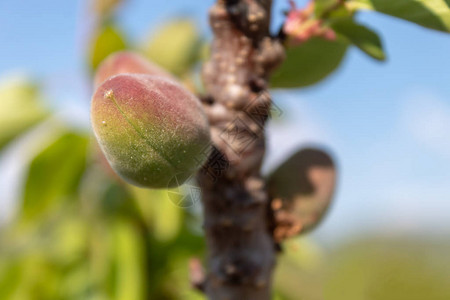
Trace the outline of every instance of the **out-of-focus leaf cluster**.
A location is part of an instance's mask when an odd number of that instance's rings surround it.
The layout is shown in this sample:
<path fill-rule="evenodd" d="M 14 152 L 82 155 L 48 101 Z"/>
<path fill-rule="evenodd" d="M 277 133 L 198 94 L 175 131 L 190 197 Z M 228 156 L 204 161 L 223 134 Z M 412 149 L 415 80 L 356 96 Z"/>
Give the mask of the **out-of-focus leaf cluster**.
<path fill-rule="evenodd" d="M 188 260 L 193 256 L 204 257 L 204 242 L 200 232 L 199 208 L 186 209 L 177 207 L 174 193 L 170 197 L 166 190 L 144 190 L 125 184 L 109 168 L 89 132 L 74 128 L 59 117 L 47 105 L 39 86 L 26 80 L 8 80 L 0 85 L 0 153 L 32 133 L 39 144 L 30 149 L 31 160 L 25 163 L 25 174 L 21 180 L 21 189 L 14 200 L 17 207 L 11 220 L 0 227 L 0 299 L 137 299 L 202 299 L 199 293 L 191 288 L 188 278 Z M 193 22 L 184 18 L 167 23 L 155 32 L 151 33 L 142 45 L 131 45 L 116 19 L 117 6 L 121 1 L 94 1 L 97 21 L 87 49 L 88 66 L 93 71 L 106 56 L 119 50 L 134 48 L 163 66 L 193 87 L 189 78 L 201 56 L 201 37 Z M 21 153 L 13 159 L 22 160 Z"/>
<path fill-rule="evenodd" d="M 198 80 L 200 70 L 198 67 L 200 61 L 206 59 L 205 54 L 205 41 L 194 21 L 186 17 L 182 17 L 166 22 L 145 36 L 142 43 L 131 43 L 122 30 L 114 12 L 118 3 L 124 1 L 110 0 L 106 1 L 96 0 L 97 5 L 106 5 L 109 13 L 98 13 L 97 20 L 88 49 L 88 62 L 90 69 L 93 73 L 104 59 L 111 54 L 120 50 L 129 49 L 142 54 L 180 79 L 189 89 L 197 91 L 203 89 Z"/>
<path fill-rule="evenodd" d="M 26 168 L 21 191 L 17 196 L 17 212 L 12 220 L 0 228 L 0 294 L 2 299 L 147 299 L 199 299 L 197 293 L 189 287 L 186 261 L 193 255 L 203 255 L 203 240 L 196 231 L 191 229 L 197 223 L 195 215 L 185 211 L 173 204 L 166 191 L 142 190 L 125 184 L 112 175 L 103 163 L 96 145 L 92 144 L 89 132 L 78 130 L 60 120 L 58 124 L 62 128 L 51 138 L 45 138 Z M 23 83 L 23 87 L 12 87 L 15 94 L 9 97 L 20 97 L 29 93 L 29 83 Z M 27 116 L 28 111 L 18 106 L 15 112 Z M 0 128 L 0 133 L 14 125 L 12 121 Z M 53 126 L 58 123 L 47 119 L 48 124 L 38 126 Z M 0 101 L 18 101 L 22 99 L 0 98 Z M 9 140 L 22 139 L 19 132 Z M 35 107 L 46 106 L 39 101 Z"/>
<path fill-rule="evenodd" d="M 356 16 L 359 11 L 374 11 L 414 23 L 427 28 L 450 33 L 450 7 L 448 1 L 441 0 L 347 0 L 314 0 L 314 14 L 313 19 L 318 20 L 331 29 L 336 33 L 336 40 L 327 40 L 314 37 L 298 45 L 287 45 L 287 58 L 281 67 L 277 70 L 272 79 L 271 84 L 273 88 L 295 88 L 309 86 L 320 82 L 334 72 L 341 64 L 348 49 L 353 45 L 372 58 L 383 62 L 386 58 L 381 39 L 376 32 L 356 20 Z"/>
<path fill-rule="evenodd" d="M 7 82 L 0 83 L 0 129 L 0 149 L 13 139 L 43 119 L 48 113 L 46 108 L 40 98 L 39 91 L 39 87 L 35 84 L 18 78 L 5 81 Z"/>
<path fill-rule="evenodd" d="M 178 207 L 173 194 L 169 197 L 167 191 L 144 190 L 125 184 L 109 168 L 89 132 L 73 127 L 50 108 L 39 86 L 27 80 L 8 80 L 0 84 L 0 152 L 20 147 L 20 142 L 31 135 L 38 145 L 28 151 L 31 156 L 30 161 L 23 161 L 25 170 L 23 178 L 19 178 L 21 189 L 14 200 L 17 207 L 11 220 L 0 226 L 0 299 L 124 299 L 202 299 L 199 293 L 191 288 L 188 278 L 188 260 L 193 256 L 204 257 L 204 241 L 199 232 L 200 224 L 198 213 Z M 94 32 L 88 52 L 89 65 L 92 70 L 109 54 L 129 47 L 125 36 L 114 19 L 113 10 L 109 10 L 109 16 L 103 18 Z M 176 32 L 180 29 L 183 34 L 171 42 L 175 47 L 174 57 L 178 57 L 177 65 L 164 66 L 179 76 L 184 76 L 190 72 L 199 58 L 199 34 L 191 21 L 179 20 L 167 25 L 167 30 Z M 147 44 L 137 48 L 163 59 L 160 63 L 164 65 L 165 43 L 163 36 L 154 36 Z M 186 54 L 186 46 L 192 41 L 192 53 Z M 12 159 L 23 160 L 22 153 Z"/>

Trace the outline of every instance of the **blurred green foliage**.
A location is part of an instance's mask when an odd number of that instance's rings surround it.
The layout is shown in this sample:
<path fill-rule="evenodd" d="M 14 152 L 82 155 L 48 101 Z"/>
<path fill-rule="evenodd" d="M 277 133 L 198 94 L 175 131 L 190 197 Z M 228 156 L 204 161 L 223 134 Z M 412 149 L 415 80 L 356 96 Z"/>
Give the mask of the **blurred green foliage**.
<path fill-rule="evenodd" d="M 127 48 L 125 39 L 123 35 L 118 28 L 111 24 L 107 24 L 107 25 L 100 27 L 92 39 L 92 45 L 90 51 L 90 65 L 94 71 L 104 59 L 111 54 L 117 51 L 123 50 Z"/>
<path fill-rule="evenodd" d="M 424 27 L 445 32 L 450 32 L 450 13 L 448 0 L 379 0 L 348 0 L 347 5 L 353 9 L 367 9 L 372 10 L 395 17 L 415 23 Z"/>
<path fill-rule="evenodd" d="M 188 19 L 180 19 L 168 23 L 161 27 L 151 37 L 145 46 L 145 52 L 148 58 L 174 74 L 179 76 L 188 71 L 192 66 L 199 59 L 202 42 L 200 35 L 194 23 Z"/>
<path fill-rule="evenodd" d="M 386 59 L 383 49 L 381 41 L 378 35 L 370 29 L 362 25 L 357 23 L 350 18 L 344 18 L 334 22 L 331 26 L 336 32 L 346 38 L 349 43 L 351 43 L 367 54 L 371 57 L 378 60 L 382 61 Z"/>
<path fill-rule="evenodd" d="M 18 78 L 14 80 L 14 78 L 0 84 L 0 141 L 0 149 L 13 139 L 43 119 L 48 113 L 46 107 L 42 101 L 38 86 L 34 84 Z"/>
<path fill-rule="evenodd" d="M 352 300 L 368 299 L 373 300 L 420 300 L 424 299 L 441 300 L 450 299 L 450 248 L 449 240 L 429 239 L 425 238 L 375 237 L 370 238 L 366 237 L 335 250 L 330 256 L 325 287 L 325 299 Z"/>
<path fill-rule="evenodd" d="M 114 175 L 88 132 L 73 128 L 66 123 L 52 141 L 44 137 L 40 149 L 26 167 L 27 171 L 23 180 L 22 191 L 15 200 L 18 208 L 14 218 L 0 227 L 0 298 L 7 300 L 74 300 L 204 299 L 202 295 L 191 288 L 188 279 L 188 260 L 194 256 L 205 257 L 205 249 L 198 206 L 185 209 L 176 206 L 165 190 L 145 190 L 127 185 Z M 325 251 L 308 239 L 294 239 L 284 243 L 275 278 L 275 300 L 361 299 L 376 300 L 450 299 L 450 257 L 450 244 L 417 240 L 366 238 L 335 250 Z M 110 53 L 130 47 L 138 49 L 182 78 L 198 72 L 196 65 L 205 51 L 201 46 L 202 38 L 191 21 L 181 20 L 166 24 L 144 45 L 128 45 L 113 17 L 108 15 L 108 22 L 99 22 L 88 51 L 89 67 L 93 70 Z M 341 36 L 334 42 L 314 39 L 298 47 L 288 49 L 288 58 L 271 82 L 274 87 L 295 87 L 311 85 L 321 81 L 338 67 L 351 43 L 378 59 L 384 58 L 379 38 L 370 30 L 348 21 L 334 27 Z M 0 152 L 52 115 L 38 86 L 25 80 L 0 82 Z M 442 8 L 445 3 L 441 1 L 387 1 L 352 0 L 348 2 L 363 8 L 372 9 L 412 21 L 431 28 L 448 31 L 448 11 Z M 335 20 L 349 17 L 346 11 L 332 15 Z M 115 5 L 119 1 L 104 1 L 109 5 Z M 388 3 L 399 3 L 395 8 Z M 107 8 L 109 15 L 114 10 Z"/>
<path fill-rule="evenodd" d="M 43 212 L 48 208 L 66 201 L 76 197 L 76 191 L 79 185 L 80 180 L 86 166 L 88 138 L 74 133 L 70 132 L 63 135 L 37 155 L 30 164 L 26 182 L 24 188 L 22 206 L 19 212 L 25 220 L 32 220 Z"/>
<path fill-rule="evenodd" d="M 355 17 L 360 10 L 371 10 L 409 21 L 427 28 L 450 33 L 450 8 L 447 0 L 349 0 L 345 1 L 333 0 L 315 0 L 315 18 L 320 19 L 327 26 L 331 27 L 337 33 L 337 38 L 333 41 L 327 41 L 314 38 L 298 45 L 288 47 L 286 54 L 286 59 L 283 64 L 272 77 L 270 85 L 274 88 L 296 88 L 309 86 L 320 82 L 333 73 L 341 64 L 345 56 L 346 51 L 352 44 L 374 59 L 384 61 L 386 57 L 383 48 L 382 41 L 376 32 L 355 21 Z"/>
<path fill-rule="evenodd" d="M 299 46 L 296 46 L 286 49 L 286 59 L 283 63 L 280 68 L 276 70 L 271 79 L 271 86 L 274 88 L 293 88 L 309 86 L 320 82 L 338 68 L 344 58 L 349 45 L 347 41 L 341 38 L 335 41 L 329 41 L 319 38 L 313 38 Z"/>

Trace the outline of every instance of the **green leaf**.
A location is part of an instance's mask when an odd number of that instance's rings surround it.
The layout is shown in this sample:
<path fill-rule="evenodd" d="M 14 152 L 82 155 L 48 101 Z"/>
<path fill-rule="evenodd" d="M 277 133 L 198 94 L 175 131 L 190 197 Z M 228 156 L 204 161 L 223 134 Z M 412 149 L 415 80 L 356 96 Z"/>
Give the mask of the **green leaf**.
<path fill-rule="evenodd" d="M 9 299 L 16 290 L 20 287 L 20 283 L 25 269 L 25 264 L 21 261 L 13 261 L 2 259 L 0 262 L 0 291 L 1 295 L 7 299 Z"/>
<path fill-rule="evenodd" d="M 98 33 L 94 37 L 92 41 L 92 47 L 90 51 L 90 64 L 92 69 L 95 70 L 98 66 L 106 57 L 115 52 L 126 49 L 127 47 L 125 39 L 119 29 L 112 25 L 107 25 L 102 27 Z"/>
<path fill-rule="evenodd" d="M 162 242 L 167 242 L 174 239 L 180 231 L 182 224 L 182 209 L 178 207 L 169 193 L 168 190 L 156 190 L 144 189 L 129 185 L 127 185 L 134 196 L 137 206 L 144 220 L 151 230 L 155 239 Z"/>
<path fill-rule="evenodd" d="M 355 12 L 345 6 L 345 1 L 339 0 L 314 0 L 315 8 L 314 10 L 315 18 L 320 20 L 329 21 L 335 19 L 352 17 Z"/>
<path fill-rule="evenodd" d="M 201 46 L 201 39 L 194 23 L 190 20 L 186 19 L 177 20 L 167 24 L 158 30 L 145 47 L 145 51 L 148 58 L 160 65 L 169 71 L 177 75 L 181 75 L 185 72 L 189 70 L 196 61 L 200 58 Z"/>
<path fill-rule="evenodd" d="M 62 215 L 63 219 L 59 221 L 51 233 L 47 235 L 47 242 L 46 247 L 51 248 L 46 251 L 49 255 L 51 260 L 63 264 L 67 265 L 83 257 L 84 251 L 88 242 L 88 229 L 85 218 L 83 219 L 77 215 L 78 211 L 65 210 L 65 214 Z"/>
<path fill-rule="evenodd" d="M 389 15 L 415 23 L 428 28 L 446 32 L 450 32 L 450 9 L 448 0 L 349 0 L 346 5 L 351 9 L 359 10 L 360 9 L 368 9 L 377 11 Z"/>
<path fill-rule="evenodd" d="M 24 190 L 22 209 L 21 213 L 24 218 L 32 218 L 44 212 L 54 204 L 68 199 L 75 194 L 82 174 L 85 168 L 88 142 L 88 138 L 74 133 L 67 133 L 58 139 L 38 155 L 32 162 L 29 169 Z"/>
<path fill-rule="evenodd" d="M 368 28 L 360 24 L 355 23 L 352 19 L 342 19 L 341 20 L 334 22 L 331 26 L 335 31 L 343 36 L 350 42 L 356 46 L 361 50 L 373 58 L 382 61 L 386 58 L 383 48 L 382 43 L 379 37 L 375 32 Z"/>
<path fill-rule="evenodd" d="M 324 79 L 337 69 L 344 57 L 348 46 L 347 42 L 340 39 L 333 41 L 329 41 L 319 38 L 314 38 L 300 45 L 286 49 L 286 59 L 280 68 L 276 71 L 271 80 L 271 86 L 274 88 L 294 88 L 303 87 L 315 84 Z"/>
<path fill-rule="evenodd" d="M 42 99 L 40 97 L 38 87 L 25 80 L 21 79 L 2 83 L 0 86 L 0 149 L 19 135 L 43 119 L 48 113 L 44 107 Z"/>
<path fill-rule="evenodd" d="M 325 15 L 330 12 L 335 11 L 338 6 L 340 0 L 315 0 L 315 7 L 314 7 L 316 18 L 320 19 Z"/>
<path fill-rule="evenodd" d="M 144 290 L 145 284 L 143 280 L 145 277 L 145 252 L 144 243 L 140 234 L 136 227 L 125 221 L 119 221 L 113 228 L 115 236 L 115 263 L 117 268 L 116 277 L 116 291 L 114 299 L 118 300 L 137 299 L 135 300 L 144 299 Z"/>

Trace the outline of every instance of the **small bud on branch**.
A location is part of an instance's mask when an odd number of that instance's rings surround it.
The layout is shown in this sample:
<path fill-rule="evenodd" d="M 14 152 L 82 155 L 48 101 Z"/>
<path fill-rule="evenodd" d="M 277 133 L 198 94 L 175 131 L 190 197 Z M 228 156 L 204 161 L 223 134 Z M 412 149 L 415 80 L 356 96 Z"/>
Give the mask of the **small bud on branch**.
<path fill-rule="evenodd" d="M 307 6 L 302 9 L 298 9 L 294 1 L 290 0 L 291 9 L 287 14 L 287 19 L 283 26 L 283 31 L 287 36 L 291 45 L 300 45 L 313 37 L 321 37 L 327 40 L 336 40 L 336 33 L 331 28 L 327 27 L 321 19 L 317 19 L 314 13 L 315 4 L 314 1 L 309 2 Z"/>

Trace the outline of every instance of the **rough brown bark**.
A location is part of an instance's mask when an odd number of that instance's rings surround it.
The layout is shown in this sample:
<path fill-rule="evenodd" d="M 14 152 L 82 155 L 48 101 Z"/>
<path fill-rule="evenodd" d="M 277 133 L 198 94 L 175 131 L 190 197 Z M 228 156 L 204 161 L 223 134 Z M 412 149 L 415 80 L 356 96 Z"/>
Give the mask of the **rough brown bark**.
<path fill-rule="evenodd" d="M 270 227 L 269 201 L 265 183 L 260 174 L 260 169 L 265 149 L 264 127 L 270 111 L 271 100 L 267 90 L 267 79 L 272 70 L 278 66 L 284 57 L 284 50 L 280 43 L 269 35 L 270 16 L 272 0 L 218 0 L 210 11 L 210 22 L 214 35 L 210 60 L 204 65 L 203 79 L 208 94 L 202 101 L 209 118 L 213 143 L 213 151 L 207 163 L 197 177 L 202 191 L 204 210 L 204 222 L 208 251 L 208 271 L 203 288 L 209 299 L 230 299 L 261 300 L 270 299 L 272 272 L 275 262 L 275 244 Z"/>

